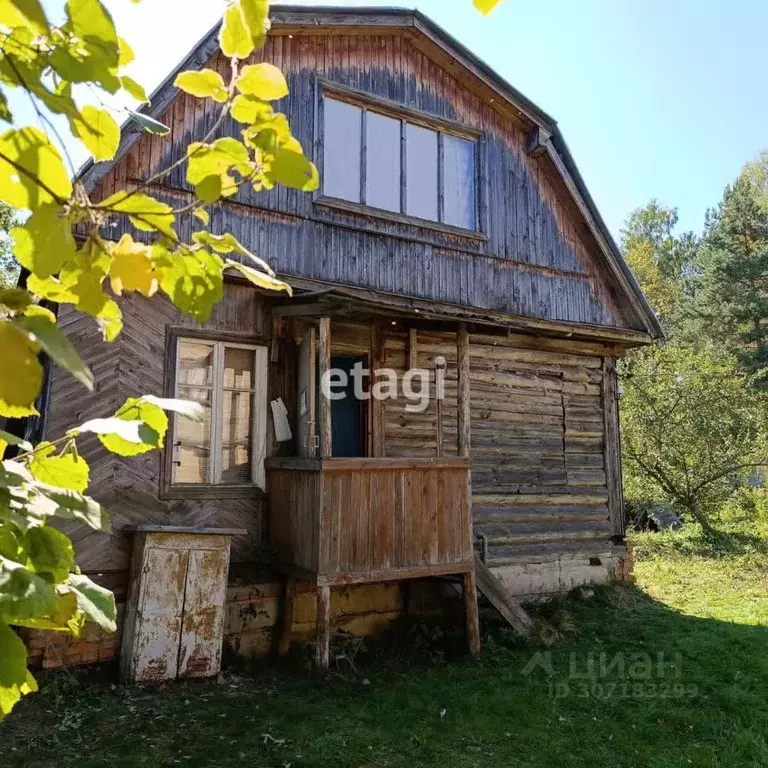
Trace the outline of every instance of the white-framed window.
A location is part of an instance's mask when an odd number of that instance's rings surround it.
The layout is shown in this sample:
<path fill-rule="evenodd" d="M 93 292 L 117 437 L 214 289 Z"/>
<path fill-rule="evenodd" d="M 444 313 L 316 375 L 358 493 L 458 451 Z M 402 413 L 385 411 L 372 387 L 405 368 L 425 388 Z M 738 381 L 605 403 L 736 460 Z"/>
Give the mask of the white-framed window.
<path fill-rule="evenodd" d="M 468 230 L 478 230 L 477 197 L 477 141 L 435 124 L 422 124 L 408 117 L 380 112 L 374 108 L 325 95 L 323 99 L 323 196 Z"/>
<path fill-rule="evenodd" d="M 177 339 L 176 356 L 175 397 L 195 401 L 203 407 L 205 417 L 199 422 L 177 417 L 174 422 L 171 482 L 173 486 L 255 486 L 265 489 L 264 463 L 266 442 L 268 350 L 263 346 L 182 337 Z"/>

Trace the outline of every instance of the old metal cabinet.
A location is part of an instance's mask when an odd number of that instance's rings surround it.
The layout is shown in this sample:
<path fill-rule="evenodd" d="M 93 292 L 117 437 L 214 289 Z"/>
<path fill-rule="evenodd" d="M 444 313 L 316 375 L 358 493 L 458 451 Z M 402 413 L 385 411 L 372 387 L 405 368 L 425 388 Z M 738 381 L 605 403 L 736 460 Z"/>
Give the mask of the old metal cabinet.
<path fill-rule="evenodd" d="M 130 682 L 155 682 L 190 677 L 209 677 L 217 674 L 220 668 L 231 536 L 247 532 L 241 530 L 212 528 L 200 529 L 146 525 L 135 528 L 130 582 L 121 650 L 121 678 Z"/>

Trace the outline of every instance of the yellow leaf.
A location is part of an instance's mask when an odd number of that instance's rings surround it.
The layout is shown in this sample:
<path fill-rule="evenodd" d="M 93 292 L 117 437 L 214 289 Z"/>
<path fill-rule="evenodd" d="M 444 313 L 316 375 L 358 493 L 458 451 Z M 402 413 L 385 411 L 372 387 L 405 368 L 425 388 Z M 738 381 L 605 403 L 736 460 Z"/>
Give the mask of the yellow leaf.
<path fill-rule="evenodd" d="M 235 270 L 239 272 L 253 284 L 266 290 L 273 291 L 283 291 L 292 296 L 292 290 L 290 285 L 267 274 L 256 270 L 240 263 L 227 259 L 225 263 L 227 269 Z"/>
<path fill-rule="evenodd" d="M 151 250 L 149 246 L 135 242 L 130 234 L 125 234 L 118 243 L 111 248 L 113 260 L 110 272 L 110 279 L 113 292 L 118 296 L 122 295 L 123 290 L 136 291 L 147 297 L 151 297 L 158 290 L 158 284 L 151 258 Z"/>
<path fill-rule="evenodd" d="M 228 100 L 228 92 L 222 77 L 218 72 L 210 69 L 205 69 L 198 71 L 186 71 L 179 74 L 174 81 L 174 86 L 189 94 L 199 98 L 211 98 L 222 103 Z"/>
<path fill-rule="evenodd" d="M 242 9 L 245 20 L 250 32 L 253 43 L 256 48 L 260 48 L 263 44 L 270 25 L 268 16 L 269 10 L 269 0 L 241 0 L 240 4 Z"/>
<path fill-rule="evenodd" d="M 93 156 L 96 161 L 103 161 L 112 159 L 117 151 L 120 140 L 120 128 L 108 111 L 91 106 L 84 106 L 80 112 L 81 118 L 72 120 L 72 131 L 81 141 Z"/>
<path fill-rule="evenodd" d="M 239 2 L 228 7 L 225 12 L 219 37 L 221 51 L 226 57 L 242 59 L 246 58 L 254 51 L 254 44 L 250 29 L 246 23 L 242 8 Z"/>
<path fill-rule="evenodd" d="M 0 199 L 17 208 L 26 208 L 34 210 L 44 203 L 53 201 L 57 198 L 68 199 L 72 193 L 72 186 L 69 175 L 59 152 L 40 129 L 30 126 L 19 129 L 12 129 L 0 136 Z"/>
<path fill-rule="evenodd" d="M 142 193 L 134 193 L 121 190 L 99 204 L 100 208 L 127 215 L 135 227 L 143 231 L 156 231 L 176 241 L 177 237 L 173 229 L 175 218 L 173 210 L 170 206 Z"/>
<path fill-rule="evenodd" d="M 502 0 L 473 0 L 475 6 L 479 11 L 485 15 L 489 14 Z"/>
<path fill-rule="evenodd" d="M 118 36 L 119 67 L 125 66 L 134 61 L 135 55 L 130 45 L 123 38 Z"/>
<path fill-rule="evenodd" d="M 15 242 L 14 254 L 18 262 L 38 278 L 46 278 L 59 272 L 63 265 L 75 256 L 76 246 L 69 221 L 63 217 L 61 208 L 56 203 L 47 203 L 37 208 L 24 225 L 11 228 L 10 235 Z"/>
<path fill-rule="evenodd" d="M 38 360 L 36 351 L 28 334 L 7 322 L 0 322 L 0 348 L 2 352 L 3 365 L 0 369 L 0 415 L 11 417 L 34 415 L 38 413 L 35 407 L 35 401 L 40 390 L 42 382 L 43 370 Z"/>
<path fill-rule="evenodd" d="M 38 0 L 7 0 L 0 5 L 0 25 L 10 28 L 23 27 L 35 33 L 40 34 L 47 30 L 48 24 L 43 10 Z"/>
<path fill-rule="evenodd" d="M 244 95 L 254 96 L 261 100 L 268 101 L 278 100 L 288 95 L 289 91 L 285 78 L 280 69 L 270 63 L 260 63 L 243 67 L 242 72 L 235 83 L 237 90 Z"/>
<path fill-rule="evenodd" d="M 98 314 L 96 316 L 97 322 L 102 332 L 105 342 L 113 342 L 120 334 L 123 328 L 122 315 L 121 311 L 117 303 L 113 299 L 107 298 Z"/>

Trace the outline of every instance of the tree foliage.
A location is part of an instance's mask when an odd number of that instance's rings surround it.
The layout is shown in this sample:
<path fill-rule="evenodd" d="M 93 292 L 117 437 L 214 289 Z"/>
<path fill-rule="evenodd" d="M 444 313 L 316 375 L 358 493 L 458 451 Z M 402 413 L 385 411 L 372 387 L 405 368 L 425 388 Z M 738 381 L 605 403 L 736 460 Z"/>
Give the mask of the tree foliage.
<path fill-rule="evenodd" d="M 630 357 L 624 368 L 622 403 L 622 446 L 628 495 L 647 499 L 665 499 L 690 514 L 706 528 L 710 528 L 709 513 L 728 497 L 745 474 L 768 463 L 768 443 L 765 426 L 766 396 L 746 380 L 736 361 L 715 348 L 689 346 L 672 343 L 662 347 L 655 347 Z"/>
<path fill-rule="evenodd" d="M 275 103 L 289 92 L 282 72 L 268 64 L 244 64 L 264 42 L 268 27 L 268 0 L 238 0 L 226 8 L 219 41 L 230 67 L 228 79 L 210 70 L 180 73 L 175 85 L 198 98 L 211 100 L 219 111 L 209 131 L 177 162 L 103 200 L 94 201 L 75 176 L 52 116 L 64 117 L 71 133 L 97 162 L 114 158 L 122 134 L 114 115 L 102 106 L 99 94 L 125 93 L 145 103 L 144 89 L 124 72 L 134 55 L 100 0 L 66 0 L 63 19 L 54 24 L 39 0 L 0 0 L 0 119 L 8 125 L 0 134 L 0 226 L 10 226 L 14 257 L 29 273 L 25 287 L 0 287 L 0 342 L 4 363 L 0 370 L 0 417 L 19 418 L 36 415 L 45 355 L 69 372 L 84 388 L 93 389 L 93 375 L 60 329 L 51 306 L 67 304 L 92 317 L 109 343 L 119 337 L 122 326 L 119 298 L 130 292 L 149 298 L 161 292 L 183 312 L 204 323 L 221 295 L 224 271 L 235 270 L 261 288 L 290 292 L 264 260 L 249 252 L 230 232 L 210 232 L 207 208 L 248 185 L 259 191 L 281 184 L 309 192 L 318 185 L 318 175 Z M 6 430 L 0 430 L 0 458 L 15 453 L 0 464 L 0 718 L 36 686 L 26 666 L 26 651 L 13 626 L 78 633 L 87 620 L 114 631 L 115 609 L 113 596 L 78 572 L 70 539 L 48 523 L 75 520 L 104 532 L 109 522 L 100 505 L 86 495 L 90 471 L 77 446 L 82 434 L 96 434 L 105 449 L 124 457 L 162 448 L 170 410 L 192 419 L 201 417 L 196 405 L 136 394 L 112 418 L 90 420 L 56 440 L 33 446 Z M 195 197 L 189 204 L 175 208 L 152 193 L 179 166 L 184 166 Z M 24 91 L 36 109 L 36 125 L 17 125 L 8 107 L 8 90 Z M 133 121 L 149 132 L 167 132 L 167 128 L 146 115 L 133 112 Z M 129 220 L 134 230 L 116 242 L 106 234 L 117 220 Z M 217 136 L 229 114 L 240 124 L 240 137 Z M 178 234 L 183 217 L 192 217 L 198 227 L 187 243 Z M 85 87 L 95 96 L 95 104 L 79 105 L 73 91 Z M 29 214 L 11 227 L 12 208 Z"/>

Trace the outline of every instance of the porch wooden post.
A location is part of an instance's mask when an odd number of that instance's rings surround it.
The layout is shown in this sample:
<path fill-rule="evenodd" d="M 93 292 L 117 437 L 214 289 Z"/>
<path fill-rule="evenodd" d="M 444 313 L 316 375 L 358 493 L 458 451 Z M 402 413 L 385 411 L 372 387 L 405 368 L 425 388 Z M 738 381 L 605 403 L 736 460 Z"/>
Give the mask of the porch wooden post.
<path fill-rule="evenodd" d="M 384 424 L 384 408 L 383 401 L 371 397 L 370 404 L 371 409 L 372 435 L 371 456 L 375 458 L 385 457 Z M 383 368 L 384 360 L 384 334 L 383 325 L 379 322 L 373 321 L 371 328 L 371 388 L 375 382 L 375 373 L 378 369 Z"/>
<path fill-rule="evenodd" d="M 458 405 L 458 456 L 463 457 L 469 457 L 471 445 L 471 406 L 469 337 L 466 323 L 461 323 L 458 330 L 457 341 Z"/>
<path fill-rule="evenodd" d="M 324 396 L 321 389 L 319 399 L 320 458 L 330 458 L 332 454 L 332 437 L 331 404 L 330 399 Z M 322 389 L 323 376 L 330 368 L 331 339 L 330 334 L 330 317 L 322 317 L 319 322 L 318 354 L 319 370 L 319 384 Z"/>
<path fill-rule="evenodd" d="M 327 669 L 329 665 L 330 621 L 330 586 L 323 585 L 318 587 L 317 594 L 316 631 L 315 656 L 315 664 L 320 669 Z"/>
<path fill-rule="evenodd" d="M 476 579 L 474 569 L 464 573 L 463 580 L 463 587 L 466 615 L 467 636 L 470 653 L 474 654 L 479 652 L 481 647 L 480 638 L 478 606 L 477 601 Z"/>
<path fill-rule="evenodd" d="M 283 610 L 279 631 L 278 652 L 278 656 L 285 656 L 289 653 L 291 640 L 291 635 L 296 583 L 295 579 L 288 577 L 285 582 Z"/>

